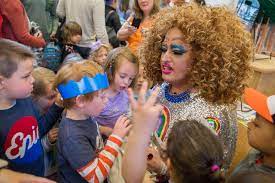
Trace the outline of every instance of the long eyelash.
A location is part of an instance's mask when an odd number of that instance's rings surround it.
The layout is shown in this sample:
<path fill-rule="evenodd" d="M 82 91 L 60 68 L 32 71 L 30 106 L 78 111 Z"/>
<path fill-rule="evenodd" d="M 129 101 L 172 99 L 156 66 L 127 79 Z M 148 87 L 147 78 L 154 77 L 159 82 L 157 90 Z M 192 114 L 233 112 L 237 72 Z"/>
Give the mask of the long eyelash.
<path fill-rule="evenodd" d="M 167 47 L 162 45 L 160 49 L 161 52 L 166 52 L 167 51 Z"/>

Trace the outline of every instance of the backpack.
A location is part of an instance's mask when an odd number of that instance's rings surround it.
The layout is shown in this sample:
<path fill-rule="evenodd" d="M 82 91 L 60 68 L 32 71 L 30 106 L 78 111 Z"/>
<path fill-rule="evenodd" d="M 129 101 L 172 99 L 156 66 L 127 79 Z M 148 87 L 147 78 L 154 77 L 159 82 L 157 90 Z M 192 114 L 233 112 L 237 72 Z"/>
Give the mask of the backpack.
<path fill-rule="evenodd" d="M 61 62 L 62 52 L 60 47 L 57 43 L 53 42 L 49 42 L 44 49 L 43 53 L 42 66 L 54 71 L 55 72 L 57 72 L 61 64 Z"/>
<path fill-rule="evenodd" d="M 116 32 L 113 27 L 109 26 L 107 26 L 107 23 L 112 14 L 116 13 L 114 12 L 116 11 L 112 10 L 106 15 L 105 20 L 106 26 L 106 30 L 108 35 L 109 43 L 115 48 L 119 46 L 119 39 L 118 41 L 117 36 Z"/>

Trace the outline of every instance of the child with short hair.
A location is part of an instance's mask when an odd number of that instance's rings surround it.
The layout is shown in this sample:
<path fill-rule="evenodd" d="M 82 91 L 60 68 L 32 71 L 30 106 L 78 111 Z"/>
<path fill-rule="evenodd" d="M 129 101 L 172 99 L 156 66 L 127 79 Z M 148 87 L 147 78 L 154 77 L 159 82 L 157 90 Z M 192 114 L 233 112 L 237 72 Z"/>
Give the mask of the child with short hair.
<path fill-rule="evenodd" d="M 110 135 L 104 148 L 102 149 L 103 144 L 98 129 L 98 125 L 91 117 L 98 116 L 108 101 L 103 91 L 103 90 L 109 86 L 107 75 L 103 73 L 100 66 L 92 62 L 81 62 L 79 63 L 72 63 L 65 65 L 59 70 L 55 84 L 61 95 L 66 109 L 66 115 L 62 118 L 59 129 L 58 144 L 58 158 L 60 181 L 63 182 L 75 182 L 79 183 L 83 182 L 102 182 L 106 179 L 122 145 L 123 139 L 127 134 L 131 127 L 129 120 L 125 117 L 120 117 L 117 121 L 112 134 Z"/>
<path fill-rule="evenodd" d="M 111 50 L 112 49 L 110 45 L 104 44 L 102 44 L 100 40 L 90 46 L 91 50 L 91 53 L 89 59 L 92 59 L 90 60 L 94 61 L 99 64 L 103 67 L 105 66 L 106 61 L 108 54 Z"/>
<path fill-rule="evenodd" d="M 244 100 L 252 109 L 256 111 L 256 119 L 248 124 L 248 141 L 250 145 L 254 148 L 247 156 L 244 160 L 243 159 L 231 175 L 244 171 L 257 171 L 264 172 L 270 174 L 275 175 L 275 95 L 273 95 L 268 97 L 252 88 L 245 89 Z"/>
<path fill-rule="evenodd" d="M 53 85 L 56 77 L 55 73 L 53 71 L 43 67 L 38 67 L 34 69 L 32 74 L 35 80 L 32 95 L 32 97 L 38 108 L 41 114 L 43 114 L 47 112 L 50 107 L 55 101 L 57 96 L 57 92 L 53 89 Z M 57 172 L 56 155 L 56 144 L 58 133 L 58 121 L 57 121 L 53 128 L 43 137 L 41 141 L 44 151 L 45 172 L 44 176 L 50 176 L 56 173 Z"/>
<path fill-rule="evenodd" d="M 43 136 L 49 131 L 56 121 L 61 115 L 63 109 L 55 104 L 51 106 L 46 114 L 42 116 L 39 113 L 30 97 L 33 89 L 34 78 L 32 77 L 33 65 L 35 57 L 34 56 L 30 49 L 18 43 L 8 40 L 2 39 L 0 42 L 0 120 L 0 157 L 8 161 L 9 163 L 9 168 L 13 170 L 40 176 L 44 176 L 44 163 L 43 148 L 41 144 L 41 137 Z"/>
<path fill-rule="evenodd" d="M 109 100 L 107 104 L 99 116 L 94 119 L 101 125 L 100 130 L 103 135 L 108 136 L 111 134 L 117 120 L 121 115 L 127 115 L 129 111 L 129 101 L 127 91 L 128 87 L 133 87 L 135 78 L 138 72 L 139 63 L 137 57 L 131 52 L 129 48 L 125 47 L 116 48 L 109 53 L 106 64 L 104 69 L 108 76 L 108 79 L 110 83 L 110 87 L 105 90 L 106 95 Z"/>

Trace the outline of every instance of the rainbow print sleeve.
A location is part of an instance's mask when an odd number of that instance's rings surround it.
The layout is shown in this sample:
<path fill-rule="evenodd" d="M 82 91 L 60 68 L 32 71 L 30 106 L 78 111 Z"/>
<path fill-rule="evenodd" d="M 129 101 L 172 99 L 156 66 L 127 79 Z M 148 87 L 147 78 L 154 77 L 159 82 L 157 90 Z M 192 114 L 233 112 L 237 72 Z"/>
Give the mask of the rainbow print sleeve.
<path fill-rule="evenodd" d="M 120 137 L 115 135 L 111 135 L 108 139 L 107 142 L 102 151 L 100 151 L 96 158 L 89 162 L 88 164 L 81 168 L 77 170 L 78 172 L 87 182 L 92 183 L 96 183 L 103 182 L 109 174 L 110 170 L 113 165 L 113 163 L 116 158 L 118 154 L 118 152 L 121 146 L 123 141 Z"/>

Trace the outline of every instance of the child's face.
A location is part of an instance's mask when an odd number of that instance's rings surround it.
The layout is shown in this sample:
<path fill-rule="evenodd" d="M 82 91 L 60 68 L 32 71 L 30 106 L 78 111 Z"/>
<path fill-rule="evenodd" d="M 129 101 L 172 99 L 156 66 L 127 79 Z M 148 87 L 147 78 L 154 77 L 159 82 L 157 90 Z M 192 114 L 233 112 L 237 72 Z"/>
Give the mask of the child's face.
<path fill-rule="evenodd" d="M 128 61 L 126 58 L 122 57 L 121 59 L 121 63 L 119 65 L 118 69 L 116 70 L 114 80 L 112 84 L 114 89 L 117 91 L 119 91 L 127 89 L 133 81 L 137 73 L 137 69 L 135 64 Z"/>
<path fill-rule="evenodd" d="M 98 91 L 97 95 L 94 96 L 92 100 L 86 103 L 85 107 L 87 111 L 85 113 L 89 115 L 90 116 L 94 116 L 94 117 L 99 115 L 105 107 L 108 101 L 108 99 L 104 91 L 103 90 L 99 90 L 101 91 Z"/>
<path fill-rule="evenodd" d="M 82 38 L 82 36 L 80 35 L 75 35 L 71 37 L 71 40 L 72 44 L 79 44 Z"/>
<path fill-rule="evenodd" d="M 8 98 L 13 100 L 23 98 L 29 97 L 30 96 L 33 89 L 33 87 L 34 79 L 32 75 L 33 67 L 33 59 L 28 59 L 24 61 L 19 63 L 18 66 L 17 71 L 13 73 L 11 77 L 3 79 L 3 86 L 5 93 Z"/>
<path fill-rule="evenodd" d="M 108 53 L 106 48 L 102 47 L 103 48 L 100 48 L 95 59 L 96 62 L 102 66 L 104 66 L 106 62 L 106 60 Z"/>
<path fill-rule="evenodd" d="M 144 73 L 144 67 L 142 66 L 140 66 L 139 71 L 135 85 L 135 90 L 138 91 L 139 91 L 142 85 L 142 84 L 146 79 Z"/>
<path fill-rule="evenodd" d="M 270 153 L 275 154 L 275 125 L 269 122 L 262 117 L 258 115 L 257 115 L 256 119 L 248 124 L 248 141 L 250 145 L 256 149 L 257 149 L 262 152 L 270 154 Z"/>
<path fill-rule="evenodd" d="M 43 111 L 43 112 L 47 112 L 48 108 L 52 106 L 56 99 L 57 94 L 51 87 L 51 85 L 47 85 L 46 90 L 47 95 L 39 97 L 37 97 L 37 104 L 40 106 Z"/>

